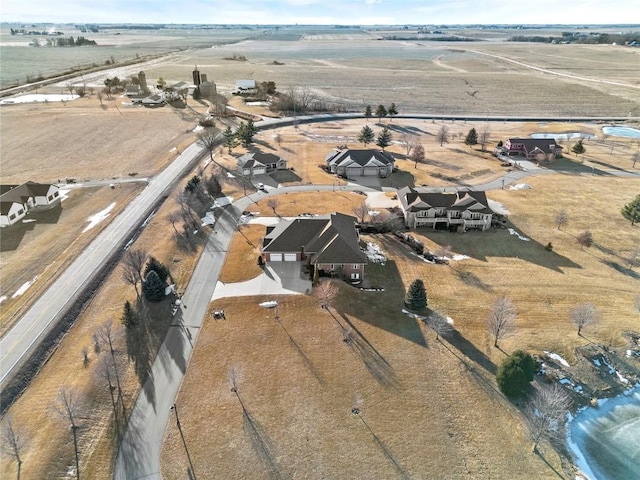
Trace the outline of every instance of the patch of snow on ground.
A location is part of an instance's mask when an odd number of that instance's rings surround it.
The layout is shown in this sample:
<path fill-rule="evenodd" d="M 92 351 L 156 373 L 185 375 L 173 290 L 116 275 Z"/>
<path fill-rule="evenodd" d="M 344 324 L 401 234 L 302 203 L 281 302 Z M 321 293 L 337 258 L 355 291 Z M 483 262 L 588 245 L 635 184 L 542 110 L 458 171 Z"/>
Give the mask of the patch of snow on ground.
<path fill-rule="evenodd" d="M 531 189 L 531 186 L 527 184 L 518 184 L 510 186 L 509 185 L 509 189 L 512 190 L 516 190 Z"/>
<path fill-rule="evenodd" d="M 526 241 L 530 241 L 530 239 L 526 237 L 521 235 L 515 230 L 511 228 L 508 229 L 510 235 L 514 235 L 518 237 L 521 240 Z"/>
<path fill-rule="evenodd" d="M 201 218 L 202 223 L 201 226 L 210 225 L 214 225 L 216 220 L 215 219 L 213 212 L 207 212 L 204 217 Z"/>
<path fill-rule="evenodd" d="M 454 323 L 454 320 L 450 317 L 447 316 L 446 319 L 447 323 L 451 325 L 455 324 Z"/>
<path fill-rule="evenodd" d="M 402 313 L 412 318 L 424 321 L 427 317 L 418 315 L 409 311 L 405 309 L 402 309 Z"/>
<path fill-rule="evenodd" d="M 37 221 L 34 219 L 25 219 L 21 221 L 23 222 L 21 223 L 32 223 Z"/>
<path fill-rule="evenodd" d="M 205 129 L 204 128 L 204 127 L 200 125 L 196 126 L 192 131 L 193 132 L 198 132 Z"/>
<path fill-rule="evenodd" d="M 230 204 L 234 202 L 232 197 L 225 196 L 227 197 L 219 197 L 215 199 L 213 204 L 211 208 L 218 208 L 230 205 Z"/>
<path fill-rule="evenodd" d="M 560 363 L 564 366 L 566 367 L 570 367 L 570 365 L 564 358 L 557 354 L 548 352 L 549 351 L 544 351 L 544 352 L 549 358 L 554 360 Z"/>
<path fill-rule="evenodd" d="M 375 210 L 371 210 L 367 212 L 370 217 L 374 217 L 379 215 L 380 213 L 380 212 Z"/>
<path fill-rule="evenodd" d="M 450 259 L 450 260 L 457 261 L 465 260 L 470 258 L 469 256 L 465 255 L 454 254 Z"/>
<path fill-rule="evenodd" d="M 82 233 L 84 233 L 91 229 L 103 221 L 109 216 L 110 212 L 115 206 L 117 202 L 113 202 L 113 203 L 103 210 L 92 216 L 88 217 L 87 221 L 90 223 L 83 229 Z"/>
<path fill-rule="evenodd" d="M 226 174 L 228 178 L 236 178 L 232 173 L 227 171 Z"/>
<path fill-rule="evenodd" d="M 370 242 L 369 242 L 366 249 L 365 253 L 369 261 L 376 263 L 382 263 L 386 262 L 386 257 L 381 251 L 379 246 Z"/>
<path fill-rule="evenodd" d="M 563 378 L 559 380 L 559 384 L 560 383 L 564 385 L 572 385 L 572 383 L 570 379 L 566 378 Z"/>
<path fill-rule="evenodd" d="M 274 308 L 278 305 L 277 301 L 268 301 L 266 302 L 260 303 L 259 306 L 266 308 Z"/>
<path fill-rule="evenodd" d="M 67 199 L 70 191 L 69 189 L 59 189 L 58 194 L 59 192 L 59 197 L 61 202 Z"/>
<path fill-rule="evenodd" d="M 6 295 L 2 295 L 1 297 L 0 295 L 0 304 L 4 302 L 7 298 L 7 296 Z"/>
<path fill-rule="evenodd" d="M 267 226 L 273 226 L 278 224 L 280 220 L 276 217 L 254 217 L 247 222 L 250 224 L 257 224 Z"/>
<path fill-rule="evenodd" d="M 602 360 L 605 365 L 609 368 L 609 374 L 613 374 L 615 373 L 619 380 L 623 383 L 628 384 L 629 380 L 624 377 L 603 357 Z"/>
<path fill-rule="evenodd" d="M 595 366 L 596 365 L 598 367 L 602 366 L 601 365 L 601 363 L 598 359 L 594 359 L 592 360 Z"/>
<path fill-rule="evenodd" d="M 36 281 L 39 276 L 40 275 L 36 275 L 32 280 L 26 282 L 18 288 L 11 298 L 16 298 L 24 294 L 32 284 Z"/>
<path fill-rule="evenodd" d="M 491 209 L 495 213 L 507 216 L 510 215 L 510 211 L 502 204 L 493 200 L 488 200 L 488 205 Z"/>
<path fill-rule="evenodd" d="M 73 94 L 28 94 L 26 95 L 21 95 L 17 97 L 7 99 L 0 101 L 0 105 L 12 104 L 29 103 L 58 102 L 62 101 L 62 102 L 75 100 L 80 96 Z"/>

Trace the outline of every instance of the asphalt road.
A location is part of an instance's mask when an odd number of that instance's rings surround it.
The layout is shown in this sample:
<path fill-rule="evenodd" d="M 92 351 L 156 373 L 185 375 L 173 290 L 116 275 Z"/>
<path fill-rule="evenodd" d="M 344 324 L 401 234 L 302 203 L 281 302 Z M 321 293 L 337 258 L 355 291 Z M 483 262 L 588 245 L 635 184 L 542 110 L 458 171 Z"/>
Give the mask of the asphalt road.
<path fill-rule="evenodd" d="M 182 174 L 189 169 L 201 153 L 201 148 L 194 144 L 188 148 L 162 172 L 150 181 L 148 185 L 94 240 L 79 256 L 53 283 L 31 307 L 20 320 L 0 341 L 0 386 L 4 384 L 39 343 L 65 312 L 85 286 L 89 283 L 105 262 L 124 242 L 157 201 Z"/>

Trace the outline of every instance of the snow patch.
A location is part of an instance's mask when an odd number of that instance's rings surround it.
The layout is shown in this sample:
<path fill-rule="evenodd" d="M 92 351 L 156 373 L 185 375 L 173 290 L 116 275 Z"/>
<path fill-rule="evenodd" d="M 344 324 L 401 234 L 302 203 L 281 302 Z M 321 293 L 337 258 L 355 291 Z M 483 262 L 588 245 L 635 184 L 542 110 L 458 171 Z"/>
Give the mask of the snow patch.
<path fill-rule="evenodd" d="M 512 228 L 509 228 L 508 230 L 510 234 L 510 235 L 514 235 L 518 237 L 520 240 L 525 241 L 529 241 L 531 240 L 527 237 L 520 235 L 517 231 Z"/>
<path fill-rule="evenodd" d="M 278 302 L 276 301 L 269 301 L 261 303 L 258 305 L 265 308 L 275 308 L 278 304 Z"/>
<path fill-rule="evenodd" d="M 520 190 L 531 189 L 531 186 L 528 184 L 516 184 L 508 187 L 511 190 Z"/>
<path fill-rule="evenodd" d="M 21 223 L 32 223 L 37 221 L 34 219 L 25 219 L 21 221 L 23 222 Z"/>
<path fill-rule="evenodd" d="M 454 321 L 451 317 L 447 316 L 446 319 L 447 323 L 451 325 L 455 324 L 454 323 Z"/>
<path fill-rule="evenodd" d="M 570 365 L 564 358 L 557 354 L 548 352 L 549 351 L 543 351 L 549 358 L 554 360 L 566 367 L 570 367 Z"/>
<path fill-rule="evenodd" d="M 592 359 L 593 363 L 598 367 L 602 366 L 601 365 L 601 362 L 597 359 Z"/>
<path fill-rule="evenodd" d="M 24 294 L 37 279 L 40 275 L 36 275 L 32 280 L 26 282 L 18 288 L 11 298 L 16 298 Z"/>
<path fill-rule="evenodd" d="M 216 198 L 211 208 L 212 209 L 224 207 L 229 205 L 233 203 L 233 198 L 231 197 L 226 196 L 224 197 L 220 197 Z"/>
<path fill-rule="evenodd" d="M 2 295 L 1 297 L 0 295 L 0 304 L 4 302 L 7 298 L 7 296 L 6 295 Z"/>
<path fill-rule="evenodd" d="M 232 173 L 227 171 L 226 174 L 228 178 L 236 178 Z"/>
<path fill-rule="evenodd" d="M 384 264 L 386 261 L 386 256 L 382 252 L 379 246 L 370 242 L 367 245 L 365 253 L 369 261 L 375 263 L 379 263 Z"/>
<path fill-rule="evenodd" d="M 201 218 L 202 223 L 201 226 L 209 225 L 213 226 L 216 222 L 215 217 L 213 212 L 210 211 L 205 214 L 205 216 Z"/>
<path fill-rule="evenodd" d="M 560 383 L 564 385 L 572 385 L 572 381 L 570 379 L 566 378 L 563 378 L 559 380 L 559 384 Z"/>
<path fill-rule="evenodd" d="M 424 321 L 428 317 L 418 315 L 409 311 L 405 309 L 402 309 L 402 313 L 412 318 Z"/>
<path fill-rule="evenodd" d="M 198 132 L 205 129 L 204 128 L 204 127 L 200 125 L 196 126 L 192 131 L 193 132 Z"/>
<path fill-rule="evenodd" d="M 71 94 L 29 94 L 25 95 L 22 95 L 0 101 L 0 105 L 30 103 L 57 102 L 71 101 L 80 98 L 79 95 Z"/>
<path fill-rule="evenodd" d="M 110 211 L 115 207 L 116 203 L 117 202 L 113 202 L 113 203 L 103 210 L 92 216 L 88 217 L 87 221 L 90 223 L 83 229 L 82 233 L 84 233 L 91 229 L 106 219 L 110 215 Z"/>
<path fill-rule="evenodd" d="M 465 260 L 470 258 L 469 256 L 465 255 L 454 254 L 450 259 L 450 260 L 457 261 Z"/>
<path fill-rule="evenodd" d="M 609 374 L 615 374 L 622 383 L 628 384 L 629 380 L 627 379 L 616 370 L 604 357 L 602 357 L 602 361 L 609 369 Z"/>

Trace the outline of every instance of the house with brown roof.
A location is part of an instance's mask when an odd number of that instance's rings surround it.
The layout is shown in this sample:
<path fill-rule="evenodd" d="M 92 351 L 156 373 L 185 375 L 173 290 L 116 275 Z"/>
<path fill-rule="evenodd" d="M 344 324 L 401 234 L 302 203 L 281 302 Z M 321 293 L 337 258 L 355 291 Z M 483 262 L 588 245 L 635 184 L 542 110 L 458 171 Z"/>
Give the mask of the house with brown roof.
<path fill-rule="evenodd" d="M 334 151 L 325 158 L 327 168 L 330 172 L 343 177 L 350 178 L 365 176 L 370 176 L 387 177 L 393 172 L 395 159 L 389 153 L 372 149 L 366 150 L 343 149 Z"/>
<path fill-rule="evenodd" d="M 356 228 L 356 218 L 351 216 L 338 213 L 334 213 L 329 215 L 281 220 L 277 225 L 268 227 L 262 245 L 262 258 L 265 263 L 274 262 L 307 262 L 317 270 L 319 275 L 332 276 L 339 276 L 351 281 L 358 281 L 362 280 L 367 259 L 359 244 L 359 234 Z"/>
<path fill-rule="evenodd" d="M 510 156 L 521 155 L 530 160 L 542 161 L 546 161 L 562 157 L 562 147 L 555 142 L 555 139 L 551 138 L 533 139 L 535 138 L 509 138 L 504 145 L 504 148 Z"/>
<path fill-rule="evenodd" d="M 433 192 L 420 188 L 404 187 L 398 191 L 398 196 L 404 216 L 406 226 L 410 228 L 427 227 L 434 228 L 449 228 L 454 225 L 467 229 L 480 229 L 484 231 L 490 228 L 494 212 L 490 209 L 485 193 L 480 191 L 463 191 L 452 193 Z"/>
<path fill-rule="evenodd" d="M 250 152 L 237 159 L 237 170 L 241 175 L 250 176 L 269 173 L 278 170 L 287 170 L 287 161 L 274 154 L 258 152 Z"/>
<path fill-rule="evenodd" d="M 57 186 L 48 184 L 41 184 L 30 181 L 20 185 L 0 185 L 0 227 L 8 227 L 18 222 L 25 217 L 30 210 L 38 208 L 44 208 L 49 207 L 59 202 L 59 190 Z"/>

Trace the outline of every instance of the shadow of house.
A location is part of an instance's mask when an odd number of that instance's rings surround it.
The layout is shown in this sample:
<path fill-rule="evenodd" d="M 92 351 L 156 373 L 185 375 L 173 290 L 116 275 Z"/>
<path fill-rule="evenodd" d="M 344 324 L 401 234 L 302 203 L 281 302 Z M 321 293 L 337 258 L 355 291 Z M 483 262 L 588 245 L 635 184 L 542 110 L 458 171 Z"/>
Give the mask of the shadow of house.
<path fill-rule="evenodd" d="M 279 184 L 288 183 L 293 183 L 302 181 L 302 178 L 297 175 L 294 171 L 289 169 L 290 170 L 279 170 L 271 173 L 271 177 L 275 182 Z"/>
<path fill-rule="evenodd" d="M 488 233 L 474 232 L 467 232 L 463 234 L 455 234 L 440 230 L 435 230 L 428 228 L 420 228 L 415 231 L 440 245 L 450 245 L 455 252 L 487 263 L 489 257 L 516 258 L 561 273 L 566 268 L 583 268 L 579 264 L 553 251 L 547 251 L 543 245 L 531 239 L 522 240 L 515 235 L 517 231 L 512 228 L 513 235 L 506 229 L 493 230 Z M 474 241 L 470 241 L 470 235 Z"/>

